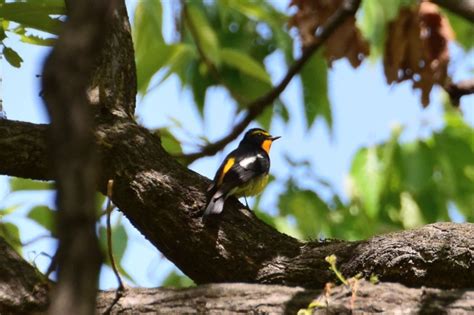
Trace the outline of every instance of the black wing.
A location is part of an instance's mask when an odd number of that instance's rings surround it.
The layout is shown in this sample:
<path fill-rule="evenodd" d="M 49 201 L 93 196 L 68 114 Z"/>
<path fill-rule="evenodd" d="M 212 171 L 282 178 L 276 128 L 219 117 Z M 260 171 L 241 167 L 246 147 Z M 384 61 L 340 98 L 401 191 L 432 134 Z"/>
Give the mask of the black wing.
<path fill-rule="evenodd" d="M 221 186 L 223 191 L 228 192 L 233 188 L 241 185 L 247 182 L 256 177 L 260 176 L 269 172 L 270 164 L 269 158 L 267 153 L 263 150 L 259 150 L 257 151 L 253 151 L 237 157 L 235 157 L 235 162 L 228 172 L 224 175 Z"/>

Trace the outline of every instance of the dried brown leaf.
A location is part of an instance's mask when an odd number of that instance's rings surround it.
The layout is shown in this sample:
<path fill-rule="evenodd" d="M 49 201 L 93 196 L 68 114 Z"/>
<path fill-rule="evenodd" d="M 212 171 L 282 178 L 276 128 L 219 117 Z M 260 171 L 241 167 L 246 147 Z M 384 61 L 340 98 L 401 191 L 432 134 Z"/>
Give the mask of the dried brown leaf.
<path fill-rule="evenodd" d="M 363 38 L 355 23 L 356 19 L 352 16 L 345 21 L 338 29 L 334 31 L 325 43 L 324 55 L 329 62 L 345 57 L 347 57 L 353 67 L 358 67 L 363 60 L 369 53 L 369 45 Z M 304 48 L 314 43 L 317 39 L 315 35 L 318 28 L 325 23 L 328 18 L 333 15 L 343 2 L 343 0 L 292 0 L 290 4 L 298 7 L 298 11 L 290 20 L 290 25 L 298 28 L 303 44 Z"/>
<path fill-rule="evenodd" d="M 423 2 L 417 7 L 400 9 L 399 16 L 389 26 L 384 55 L 384 67 L 386 78 L 388 83 L 410 80 L 414 83 L 412 88 L 421 90 L 421 102 L 426 107 L 429 103 L 429 94 L 435 84 L 443 86 L 448 79 L 447 70 L 449 58 L 448 42 L 454 38 L 454 33 L 447 19 L 442 15 L 435 4 L 428 2 Z"/>

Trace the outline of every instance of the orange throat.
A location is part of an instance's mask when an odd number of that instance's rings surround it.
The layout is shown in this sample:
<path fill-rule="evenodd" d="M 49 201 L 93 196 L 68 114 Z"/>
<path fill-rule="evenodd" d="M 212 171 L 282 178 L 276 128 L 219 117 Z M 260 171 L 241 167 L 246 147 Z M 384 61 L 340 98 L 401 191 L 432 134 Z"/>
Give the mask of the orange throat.
<path fill-rule="evenodd" d="M 264 150 L 269 154 L 271 146 L 273 141 L 271 140 L 264 140 L 261 146 L 263 150 Z"/>

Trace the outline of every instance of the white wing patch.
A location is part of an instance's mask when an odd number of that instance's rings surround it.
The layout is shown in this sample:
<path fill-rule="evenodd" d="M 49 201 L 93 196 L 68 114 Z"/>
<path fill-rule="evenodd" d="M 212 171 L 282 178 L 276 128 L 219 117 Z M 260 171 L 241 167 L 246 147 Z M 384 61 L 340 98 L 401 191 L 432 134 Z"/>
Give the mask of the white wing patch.
<path fill-rule="evenodd" d="M 249 157 L 245 158 L 239 162 L 239 165 L 244 168 L 247 168 L 250 164 L 254 163 L 257 159 L 257 156 L 251 156 L 253 157 Z"/>
<path fill-rule="evenodd" d="M 264 158 L 264 156 L 260 154 L 255 155 L 257 156 L 248 157 L 239 162 L 239 165 L 244 168 L 246 168 L 251 164 L 260 159 Z"/>

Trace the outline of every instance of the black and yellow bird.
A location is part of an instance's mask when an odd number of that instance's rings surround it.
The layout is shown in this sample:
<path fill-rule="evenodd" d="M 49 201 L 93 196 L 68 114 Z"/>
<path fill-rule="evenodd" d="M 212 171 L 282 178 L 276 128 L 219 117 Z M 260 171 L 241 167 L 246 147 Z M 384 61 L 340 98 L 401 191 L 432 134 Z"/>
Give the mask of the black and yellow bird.
<path fill-rule="evenodd" d="M 267 131 L 257 128 L 248 130 L 243 139 L 235 150 L 228 154 L 217 171 L 213 181 L 208 190 L 208 200 L 206 208 L 204 212 L 204 216 L 221 213 L 223 209 L 225 200 L 230 196 L 241 197 L 246 197 L 259 194 L 265 187 L 268 182 L 268 175 L 270 167 L 270 161 L 269 154 L 272 142 L 281 137 L 273 137 Z"/>

